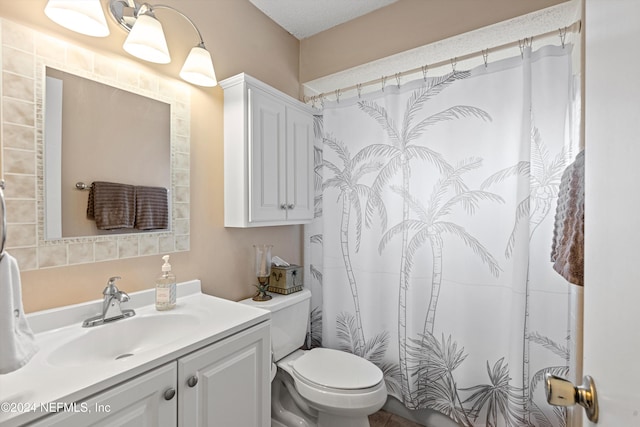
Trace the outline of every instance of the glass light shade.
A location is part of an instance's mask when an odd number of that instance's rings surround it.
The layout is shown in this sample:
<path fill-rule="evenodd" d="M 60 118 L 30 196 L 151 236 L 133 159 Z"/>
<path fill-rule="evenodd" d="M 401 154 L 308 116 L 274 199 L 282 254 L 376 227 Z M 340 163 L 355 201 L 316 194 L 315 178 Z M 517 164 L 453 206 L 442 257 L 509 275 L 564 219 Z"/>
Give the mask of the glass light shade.
<path fill-rule="evenodd" d="M 151 62 L 163 64 L 169 63 L 171 60 L 163 30 L 162 25 L 158 20 L 151 16 L 146 14 L 142 14 L 137 17 L 136 21 L 124 43 L 123 49 L 130 54 L 138 58 Z"/>
<path fill-rule="evenodd" d="M 100 1 L 101 0 L 49 0 L 44 10 L 45 14 L 54 22 L 72 31 L 95 37 L 107 37 L 110 33 Z"/>
<path fill-rule="evenodd" d="M 271 273 L 271 253 L 272 245 L 254 245 L 255 257 L 255 271 L 257 277 L 262 278 L 269 277 Z"/>
<path fill-rule="evenodd" d="M 180 77 L 184 80 L 190 83 L 201 86 L 212 87 L 217 85 L 217 81 L 210 53 L 201 45 L 192 48 L 180 72 Z"/>

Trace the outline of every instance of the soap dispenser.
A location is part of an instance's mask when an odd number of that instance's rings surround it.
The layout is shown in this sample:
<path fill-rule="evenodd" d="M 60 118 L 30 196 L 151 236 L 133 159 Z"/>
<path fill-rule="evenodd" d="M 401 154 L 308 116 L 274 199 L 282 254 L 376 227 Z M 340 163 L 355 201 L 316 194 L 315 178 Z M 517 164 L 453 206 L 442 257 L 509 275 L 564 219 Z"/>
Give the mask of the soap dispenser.
<path fill-rule="evenodd" d="M 176 304 L 176 279 L 171 270 L 171 266 L 169 262 L 170 255 L 166 255 L 162 257 L 164 262 L 161 275 L 156 282 L 155 301 L 156 309 L 160 311 L 172 310 Z"/>

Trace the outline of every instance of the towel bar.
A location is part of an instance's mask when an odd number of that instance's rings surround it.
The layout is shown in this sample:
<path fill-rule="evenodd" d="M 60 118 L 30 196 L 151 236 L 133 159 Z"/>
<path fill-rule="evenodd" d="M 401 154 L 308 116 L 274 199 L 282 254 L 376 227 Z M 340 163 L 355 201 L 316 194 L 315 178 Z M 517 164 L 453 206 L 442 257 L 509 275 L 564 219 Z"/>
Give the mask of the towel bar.
<path fill-rule="evenodd" d="M 83 182 L 78 182 L 75 184 L 75 188 L 78 190 L 90 190 L 93 184 L 89 185 Z M 171 191 L 168 188 L 167 187 L 167 192 Z"/>
<path fill-rule="evenodd" d="M 77 182 L 75 185 L 76 189 L 81 190 L 90 190 L 91 186 L 92 185 L 88 185 L 83 182 Z"/>

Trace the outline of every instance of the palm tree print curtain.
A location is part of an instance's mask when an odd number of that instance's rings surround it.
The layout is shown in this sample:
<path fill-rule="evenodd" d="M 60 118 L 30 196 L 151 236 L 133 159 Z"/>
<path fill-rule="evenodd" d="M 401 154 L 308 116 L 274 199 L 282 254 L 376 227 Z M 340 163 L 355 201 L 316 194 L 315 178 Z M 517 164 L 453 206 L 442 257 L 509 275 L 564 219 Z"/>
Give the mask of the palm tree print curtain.
<path fill-rule="evenodd" d="M 384 372 L 389 393 L 411 410 L 435 409 L 464 426 L 562 426 L 566 424 L 564 411 L 546 405 L 543 383 L 544 372 L 568 375 L 568 290 L 571 285 L 553 271 L 550 259 L 555 209 L 561 175 L 577 153 L 573 115 L 576 103 L 569 48 L 548 46 L 532 53 L 529 48 L 520 56 L 478 68 L 407 83 L 358 98 L 326 103 L 317 129 L 316 164 L 316 221 L 308 228 L 313 294 L 312 343 L 352 352 L 376 363 Z"/>

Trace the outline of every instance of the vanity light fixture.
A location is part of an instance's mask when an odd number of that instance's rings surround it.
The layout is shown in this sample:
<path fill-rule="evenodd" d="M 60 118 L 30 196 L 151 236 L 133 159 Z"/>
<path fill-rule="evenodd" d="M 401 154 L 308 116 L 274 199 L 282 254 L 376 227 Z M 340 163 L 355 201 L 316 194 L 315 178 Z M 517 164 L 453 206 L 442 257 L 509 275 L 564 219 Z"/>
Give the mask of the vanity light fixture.
<path fill-rule="evenodd" d="M 45 15 L 58 24 L 72 31 L 95 37 L 107 37 L 110 33 L 100 1 L 101 0 L 85 0 L 81 1 L 75 0 L 49 0 L 44 10 Z"/>
<path fill-rule="evenodd" d="M 134 0 L 110 0 L 109 7 L 112 16 L 119 25 L 130 33 L 122 47 L 130 54 L 144 60 L 159 63 L 166 63 L 171 62 L 161 22 L 154 16 L 154 10 L 168 10 L 178 14 L 188 21 L 198 36 L 199 41 L 191 50 L 185 61 L 180 73 L 180 77 L 187 82 L 201 86 L 212 87 L 218 85 L 210 53 L 206 49 L 200 32 L 192 20 L 183 13 L 173 7 L 165 5 L 151 5 L 147 3 L 140 5 Z"/>
<path fill-rule="evenodd" d="M 180 72 L 180 77 L 184 80 L 195 85 L 210 87 L 216 86 L 217 82 L 211 56 L 205 47 L 202 35 L 192 20 L 183 13 L 173 7 L 165 5 L 153 5 L 146 3 L 140 4 L 134 0 L 109 0 L 109 10 L 111 15 L 120 26 L 129 33 L 122 48 L 130 54 L 140 59 L 151 62 L 165 64 L 171 61 L 163 27 L 161 23 L 154 14 L 154 10 L 167 10 L 178 14 L 188 21 L 197 34 L 199 41 L 190 51 Z M 48 0 L 44 13 L 53 21 L 73 31 L 90 36 L 103 37 L 110 35 L 100 0 Z"/>

